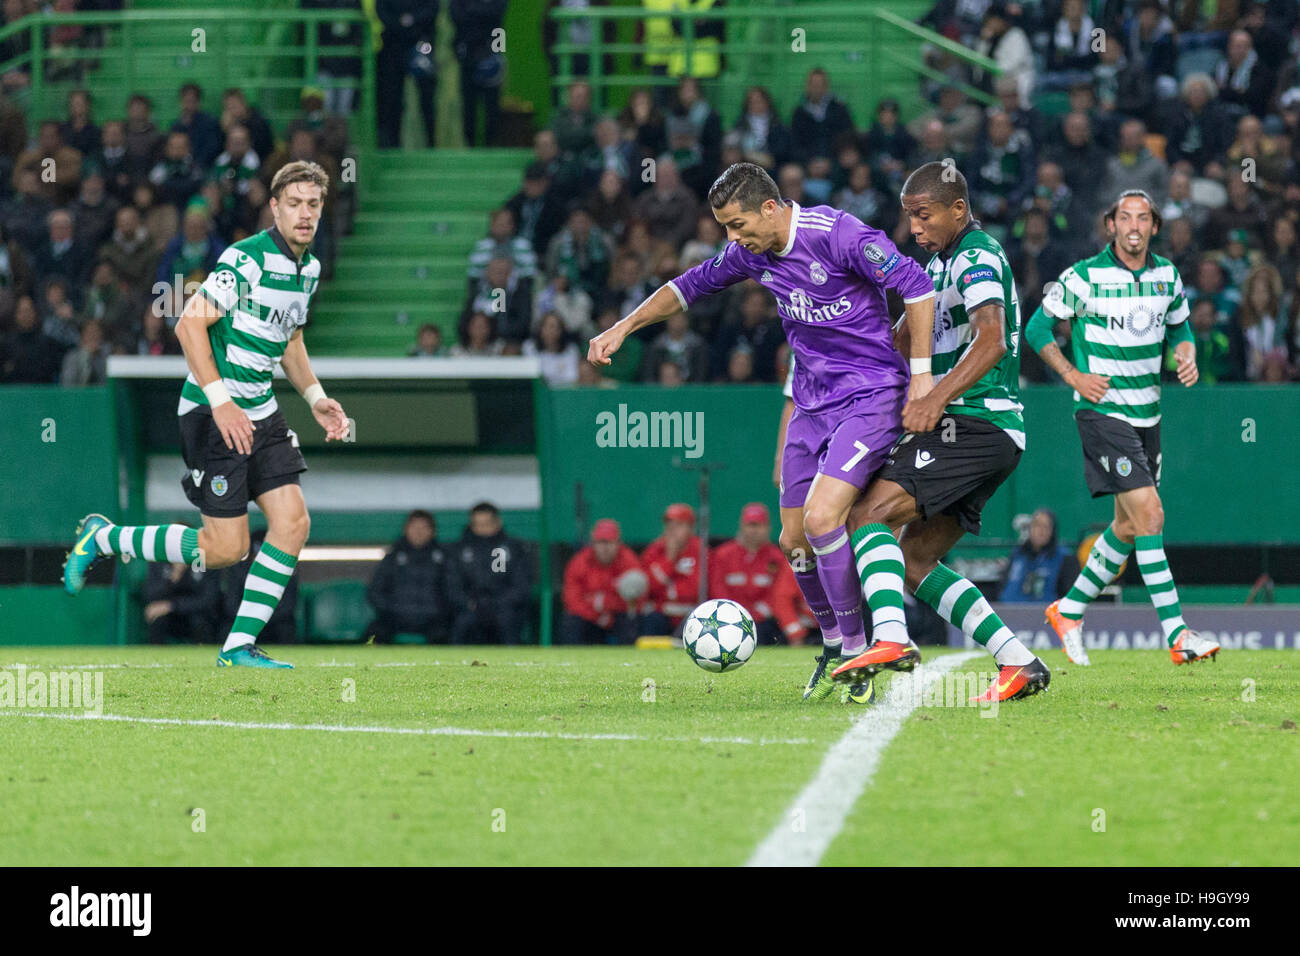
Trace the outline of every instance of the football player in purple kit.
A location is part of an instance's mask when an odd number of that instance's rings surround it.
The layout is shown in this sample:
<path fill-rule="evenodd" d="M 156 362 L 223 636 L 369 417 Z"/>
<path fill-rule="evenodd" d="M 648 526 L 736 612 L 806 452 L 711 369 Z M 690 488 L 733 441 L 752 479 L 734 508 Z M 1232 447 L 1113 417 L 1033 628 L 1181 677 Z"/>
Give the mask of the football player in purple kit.
<path fill-rule="evenodd" d="M 590 341 L 588 361 L 607 366 L 627 336 L 743 279 L 754 279 L 774 294 L 794 357 L 793 396 L 796 408 L 788 426 L 782 462 L 780 543 L 822 631 L 824 647 L 803 699 L 826 699 L 836 689 L 830 672 L 866 648 L 859 584 L 846 525 L 849 510 L 903 432 L 920 428 L 912 407 L 933 387 L 929 372 L 934 316 L 934 284 L 923 268 L 899 252 L 885 234 L 828 205 L 805 207 L 781 199 L 777 186 L 761 167 L 741 162 L 727 168 L 709 189 L 709 202 L 729 241 L 723 252 L 666 283 L 618 323 Z M 894 346 L 886 293 L 891 288 L 904 300 L 912 366 Z M 845 700 L 869 703 L 874 692 L 869 676 L 851 686 Z"/>

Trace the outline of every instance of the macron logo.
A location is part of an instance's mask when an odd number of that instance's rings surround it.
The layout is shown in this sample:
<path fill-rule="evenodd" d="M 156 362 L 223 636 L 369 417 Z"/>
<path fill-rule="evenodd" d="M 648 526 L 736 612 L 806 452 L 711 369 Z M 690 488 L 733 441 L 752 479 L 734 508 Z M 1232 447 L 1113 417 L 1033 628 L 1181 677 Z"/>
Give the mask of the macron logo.
<path fill-rule="evenodd" d="M 922 469 L 935 461 L 934 457 L 928 451 L 918 450 L 915 461 L 915 468 Z"/>
<path fill-rule="evenodd" d="M 131 927 L 134 936 L 149 936 L 151 929 L 151 893 L 95 893 L 81 894 L 78 886 L 73 885 L 69 893 L 56 893 L 51 898 L 50 925 L 57 927 Z"/>

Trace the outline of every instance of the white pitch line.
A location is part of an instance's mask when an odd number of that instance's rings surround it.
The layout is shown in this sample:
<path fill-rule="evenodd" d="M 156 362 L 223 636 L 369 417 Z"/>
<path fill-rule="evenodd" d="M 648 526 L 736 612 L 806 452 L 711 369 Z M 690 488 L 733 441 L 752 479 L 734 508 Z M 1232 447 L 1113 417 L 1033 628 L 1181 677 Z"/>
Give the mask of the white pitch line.
<path fill-rule="evenodd" d="M 806 738 L 686 737 L 657 737 L 628 734 L 586 734 L 538 731 L 521 731 L 448 727 L 413 728 L 374 726 L 241 722 L 218 720 L 137 717 L 122 715 L 84 713 L 10 712 L 0 710 L 0 717 L 33 718 L 130 723 L 173 726 L 216 727 L 247 730 L 274 730 L 411 735 L 573 740 L 755 745 L 805 745 L 814 742 Z"/>
<path fill-rule="evenodd" d="M 895 675 L 882 702 L 866 710 L 828 752 L 814 778 L 794 800 L 748 862 L 747 866 L 815 866 L 841 829 L 848 814 L 872 778 L 888 745 L 901 730 L 906 719 L 924 697 L 925 690 L 945 673 L 980 655 L 980 650 L 941 656 L 910 673 Z M 793 814 L 801 810 L 802 833 L 794 828 Z"/>

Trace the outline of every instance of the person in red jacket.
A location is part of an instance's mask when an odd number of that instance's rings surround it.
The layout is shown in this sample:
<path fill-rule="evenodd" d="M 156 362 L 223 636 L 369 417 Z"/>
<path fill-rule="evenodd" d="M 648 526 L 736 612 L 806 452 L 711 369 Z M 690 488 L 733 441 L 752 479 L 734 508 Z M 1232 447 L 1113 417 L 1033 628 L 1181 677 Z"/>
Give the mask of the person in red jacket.
<path fill-rule="evenodd" d="M 641 564 L 649 580 L 649 587 L 646 606 L 640 620 L 640 634 L 662 635 L 675 632 L 684 617 L 698 604 L 700 541 L 694 533 L 695 515 L 691 507 L 682 503 L 674 503 L 667 508 L 663 516 L 664 533 L 642 551 Z"/>
<path fill-rule="evenodd" d="M 743 508 L 737 537 L 711 550 L 709 564 L 709 597 L 730 599 L 743 605 L 755 619 L 759 641 L 773 643 L 783 639 L 791 645 L 801 645 L 808 630 L 800 619 L 802 598 L 789 563 L 780 547 L 771 540 L 771 527 L 768 509 L 762 503 L 749 503 Z"/>
<path fill-rule="evenodd" d="M 561 644 L 631 644 L 635 637 L 635 622 L 629 606 L 646 592 L 646 577 L 634 552 L 621 542 L 621 528 L 613 519 L 601 519 L 594 525 L 589 545 L 579 550 L 565 568 L 563 588 L 564 613 L 560 631 Z"/>

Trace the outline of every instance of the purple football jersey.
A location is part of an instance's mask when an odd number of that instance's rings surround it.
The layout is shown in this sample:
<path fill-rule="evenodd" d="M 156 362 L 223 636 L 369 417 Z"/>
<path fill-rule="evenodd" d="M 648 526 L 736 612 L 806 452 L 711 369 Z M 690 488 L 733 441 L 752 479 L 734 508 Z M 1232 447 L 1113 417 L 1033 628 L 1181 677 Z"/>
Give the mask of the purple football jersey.
<path fill-rule="evenodd" d="M 850 402 L 872 390 L 889 386 L 905 387 L 909 378 L 908 362 L 892 345 L 892 325 L 884 290 L 893 288 L 909 303 L 934 295 L 934 284 L 924 269 L 912 259 L 901 254 L 885 233 L 869 227 L 850 214 L 825 205 L 803 208 L 794 202 L 788 243 L 784 250 L 755 255 L 732 241 L 717 257 L 693 267 L 669 283 L 685 309 L 702 297 L 751 277 L 775 294 L 787 339 L 798 360 L 794 364 L 793 397 L 798 409 L 818 414 Z"/>

